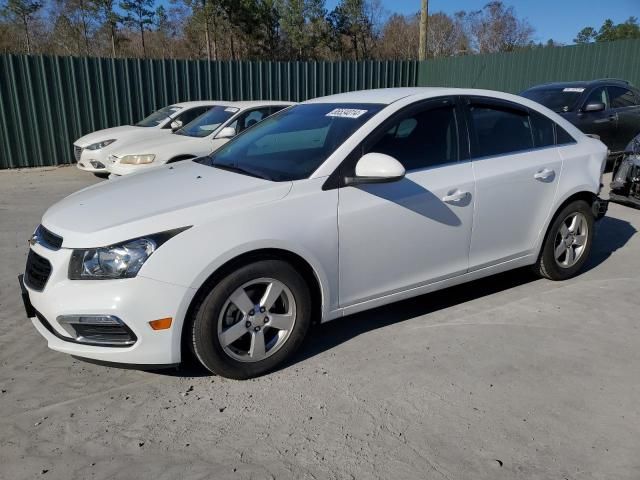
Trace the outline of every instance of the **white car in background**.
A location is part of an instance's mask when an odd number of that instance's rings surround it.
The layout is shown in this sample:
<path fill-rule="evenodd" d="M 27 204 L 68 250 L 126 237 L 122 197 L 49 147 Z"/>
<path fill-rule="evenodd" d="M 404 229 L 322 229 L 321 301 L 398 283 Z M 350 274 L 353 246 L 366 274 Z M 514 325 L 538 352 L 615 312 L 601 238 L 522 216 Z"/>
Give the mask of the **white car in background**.
<path fill-rule="evenodd" d="M 588 260 L 594 237 L 594 222 L 604 214 L 607 203 L 598 199 L 608 150 L 602 142 L 585 135 L 558 114 L 530 100 L 505 93 L 471 89 L 413 88 L 360 91 L 314 99 L 281 111 L 233 139 L 210 156 L 99 184 L 75 193 L 48 209 L 32 238 L 25 273 L 21 281 L 27 314 L 53 350 L 100 361 L 146 365 L 175 365 L 192 352 L 209 370 L 231 378 L 249 378 L 276 368 L 300 346 L 314 320 L 322 322 L 519 267 L 532 266 L 539 275 L 558 281 L 576 276 Z"/>
<path fill-rule="evenodd" d="M 218 103 L 214 101 L 193 101 L 177 103 L 158 110 L 134 125 L 126 125 L 95 131 L 76 140 L 73 145 L 75 158 L 78 168 L 101 176 L 108 175 L 105 165 L 106 159 L 112 150 L 128 140 L 142 140 L 147 134 L 166 134 L 176 130 L 190 122 Z"/>
<path fill-rule="evenodd" d="M 292 102 L 274 101 L 243 101 L 241 102 L 219 102 L 212 108 L 170 135 L 150 135 L 139 141 L 124 143 L 113 149 L 105 164 L 108 171 L 114 176 L 119 176 L 150 169 L 174 162 L 208 155 L 246 129 L 260 122 L 269 116 L 293 104 Z"/>

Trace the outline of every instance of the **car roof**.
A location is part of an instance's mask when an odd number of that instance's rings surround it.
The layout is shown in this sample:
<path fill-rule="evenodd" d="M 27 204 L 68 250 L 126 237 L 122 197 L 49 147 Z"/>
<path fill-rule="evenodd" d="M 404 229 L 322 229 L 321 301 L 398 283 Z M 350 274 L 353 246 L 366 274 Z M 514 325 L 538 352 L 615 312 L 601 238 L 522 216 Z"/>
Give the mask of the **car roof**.
<path fill-rule="evenodd" d="M 190 108 L 204 106 L 214 106 L 218 104 L 218 102 L 214 101 L 187 101 L 185 102 L 178 102 L 170 105 L 170 106 L 184 108 Z"/>
<path fill-rule="evenodd" d="M 285 106 L 294 105 L 296 102 L 285 101 L 263 100 L 258 100 L 254 101 L 231 101 L 215 102 L 218 104 L 228 106 L 233 106 L 242 109 L 253 108 L 265 106 Z"/>
<path fill-rule="evenodd" d="M 569 88 L 573 87 L 578 88 L 588 88 L 593 86 L 606 85 L 617 85 L 631 87 L 630 82 L 621 79 L 608 78 L 604 79 L 600 79 L 585 81 L 575 81 L 553 82 L 536 85 L 529 88 L 525 91 L 540 89 L 557 88 Z"/>

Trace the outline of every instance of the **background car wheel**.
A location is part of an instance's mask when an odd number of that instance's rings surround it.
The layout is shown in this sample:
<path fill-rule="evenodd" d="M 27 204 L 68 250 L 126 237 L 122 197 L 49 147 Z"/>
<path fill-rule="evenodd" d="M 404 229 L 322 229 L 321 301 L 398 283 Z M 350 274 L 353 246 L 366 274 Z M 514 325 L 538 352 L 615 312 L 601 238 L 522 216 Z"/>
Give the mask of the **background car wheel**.
<path fill-rule="evenodd" d="M 577 200 L 569 204 L 561 210 L 552 223 L 547 234 L 539 259 L 533 269 L 540 275 L 551 280 L 563 280 L 573 277 L 581 270 L 588 258 L 592 245 L 594 230 L 594 218 L 591 208 L 588 203 L 582 200 Z"/>
<path fill-rule="evenodd" d="M 245 379 L 261 375 L 271 370 L 295 352 L 303 341 L 311 323 L 311 299 L 308 286 L 302 276 L 288 263 L 280 260 L 263 260 L 241 267 L 213 286 L 196 309 L 191 328 L 191 340 L 194 353 L 203 366 L 212 372 L 228 378 Z"/>

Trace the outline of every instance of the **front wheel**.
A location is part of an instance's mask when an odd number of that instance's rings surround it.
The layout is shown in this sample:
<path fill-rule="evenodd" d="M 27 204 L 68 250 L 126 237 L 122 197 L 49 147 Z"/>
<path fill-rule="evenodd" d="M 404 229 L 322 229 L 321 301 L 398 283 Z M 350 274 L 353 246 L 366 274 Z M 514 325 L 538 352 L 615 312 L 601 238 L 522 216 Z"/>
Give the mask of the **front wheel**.
<path fill-rule="evenodd" d="M 594 231 L 594 217 L 591 208 L 588 203 L 582 200 L 575 200 L 561 210 L 552 223 L 547 234 L 539 259 L 534 268 L 539 275 L 552 280 L 564 280 L 575 276 L 582 268 L 587 261 L 592 246 Z"/>
<path fill-rule="evenodd" d="M 311 299 L 308 286 L 302 276 L 289 264 L 280 260 L 263 260 L 244 266 L 233 272 L 213 286 L 196 309 L 191 329 L 191 340 L 194 353 L 203 366 L 212 372 L 228 378 L 243 379 L 254 377 L 270 371 L 295 352 L 304 339 L 311 322 Z"/>

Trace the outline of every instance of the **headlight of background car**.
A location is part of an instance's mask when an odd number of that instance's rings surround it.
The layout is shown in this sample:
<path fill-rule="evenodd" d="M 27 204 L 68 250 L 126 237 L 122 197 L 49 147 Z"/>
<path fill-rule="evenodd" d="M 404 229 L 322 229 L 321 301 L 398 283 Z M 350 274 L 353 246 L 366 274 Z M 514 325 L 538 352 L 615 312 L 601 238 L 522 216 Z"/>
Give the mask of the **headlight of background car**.
<path fill-rule="evenodd" d="M 135 277 L 142 266 L 158 247 L 174 236 L 191 227 L 185 227 L 125 241 L 119 244 L 98 248 L 73 250 L 68 273 L 69 280 L 90 280 L 130 278 Z"/>
<path fill-rule="evenodd" d="M 91 150 L 98 150 L 103 148 L 111 144 L 117 140 L 115 139 L 110 139 L 108 140 L 107 140 L 92 144 L 86 147 L 86 149 Z"/>
<path fill-rule="evenodd" d="M 148 164 L 153 162 L 155 158 L 155 154 L 144 154 L 142 155 L 126 155 L 121 158 L 120 161 L 121 164 L 130 164 L 135 165 Z"/>

